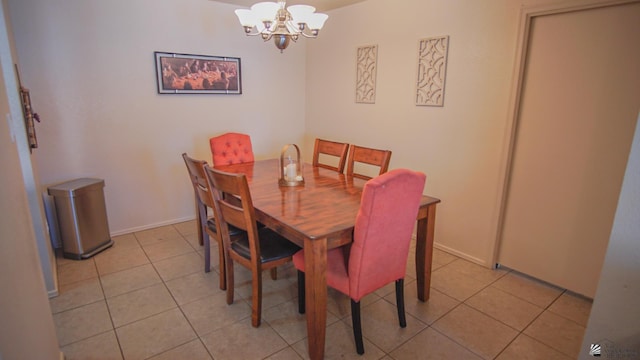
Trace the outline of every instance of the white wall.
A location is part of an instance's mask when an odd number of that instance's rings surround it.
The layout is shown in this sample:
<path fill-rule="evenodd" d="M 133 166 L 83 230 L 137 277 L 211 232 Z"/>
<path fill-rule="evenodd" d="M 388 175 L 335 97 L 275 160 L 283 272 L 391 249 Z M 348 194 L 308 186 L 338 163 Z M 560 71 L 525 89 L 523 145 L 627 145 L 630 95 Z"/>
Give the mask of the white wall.
<path fill-rule="evenodd" d="M 0 75 L 0 162 L 2 173 L 0 183 L 0 325 L 0 359 L 55 359 L 60 357 L 53 320 L 50 309 L 36 244 L 36 236 L 31 218 L 27 193 L 17 146 L 25 144 L 20 142 L 20 137 L 25 138 L 24 128 L 17 125 L 23 122 L 18 106 L 18 113 L 10 117 L 11 111 L 9 102 L 17 99 L 15 86 L 9 86 L 12 82 L 6 81 L 3 70 Z M 7 37 L 7 27 L 5 23 L 4 2 L 0 2 L 0 61 L 3 69 L 12 69 L 11 59 Z"/>
<path fill-rule="evenodd" d="M 259 159 L 278 155 L 283 144 L 302 141 L 304 132 L 305 100 L 305 40 L 292 44 L 282 55 L 272 43 L 245 36 L 233 11 L 236 6 L 204 0 L 134 0 L 130 1 L 70 0 L 60 1 L 38 0 L 7 0 L 12 21 L 22 81 L 31 91 L 34 110 L 41 116 L 42 123 L 37 125 L 39 148 L 34 151 L 43 187 L 80 177 L 96 177 L 106 179 L 105 195 L 111 233 L 120 233 L 194 217 L 193 194 L 180 153 L 187 152 L 193 157 L 211 160 L 208 138 L 227 131 L 245 132 L 252 136 L 254 152 Z M 241 57 L 243 95 L 158 95 L 153 51 Z"/>
<path fill-rule="evenodd" d="M 307 52 L 307 94 L 306 135 L 308 140 L 318 136 L 372 147 L 387 148 L 393 151 L 390 168 L 407 167 L 427 173 L 426 194 L 440 198 L 443 202 L 438 206 L 435 236 L 436 246 L 452 251 L 473 261 L 490 266 L 496 234 L 506 150 L 508 111 L 521 6 L 544 2 L 535 0 L 505 0 L 483 1 L 459 0 L 407 0 L 403 1 L 370 0 L 333 11 L 321 35 Z M 418 47 L 419 39 L 444 35 L 450 35 L 444 107 L 415 106 L 415 99 Z M 378 44 L 377 92 L 375 104 L 355 104 L 356 47 L 371 44 Z"/>
<path fill-rule="evenodd" d="M 0 20 L 0 49 L 4 81 L 3 85 L 7 88 L 8 111 L 12 114 L 14 123 L 16 127 L 15 131 L 24 135 L 16 137 L 16 141 L 22 177 L 26 191 L 30 217 L 36 241 L 46 288 L 50 297 L 58 295 L 58 285 L 57 274 L 55 267 L 55 256 L 50 243 L 50 239 L 44 211 L 42 204 L 43 202 L 37 169 L 34 165 L 32 155 L 26 134 L 26 127 L 24 122 L 19 90 L 19 85 L 14 64 L 15 60 L 15 49 L 13 41 L 10 20 L 6 8 L 6 2 L 2 0 L 2 16 Z"/>
<path fill-rule="evenodd" d="M 637 303 L 640 298 L 640 221 L 640 152 L 640 126 L 636 125 L 634 140 L 628 162 L 612 230 L 596 294 L 581 350 L 580 359 L 590 359 L 588 352 L 591 344 L 598 344 L 602 346 L 602 357 L 608 359 L 628 359 L 640 357 L 640 310 Z"/>

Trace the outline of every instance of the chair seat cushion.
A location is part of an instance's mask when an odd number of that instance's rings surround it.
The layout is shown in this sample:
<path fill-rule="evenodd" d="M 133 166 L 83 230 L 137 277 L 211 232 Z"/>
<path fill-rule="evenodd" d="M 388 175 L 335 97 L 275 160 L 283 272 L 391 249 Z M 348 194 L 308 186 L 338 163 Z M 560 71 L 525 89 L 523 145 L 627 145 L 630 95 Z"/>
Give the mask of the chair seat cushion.
<path fill-rule="evenodd" d="M 351 296 L 349 290 L 349 280 L 347 266 L 347 258 L 346 260 L 343 247 L 327 250 L 327 269 L 326 271 L 327 285 L 339 291 L 348 296 Z M 293 256 L 293 262 L 296 269 L 304 272 L 304 250 L 301 250 Z"/>
<path fill-rule="evenodd" d="M 229 235 L 232 237 L 243 233 L 247 233 L 243 230 L 238 228 L 232 225 L 229 225 Z M 207 221 L 207 226 L 212 232 L 217 233 L 216 223 L 214 218 L 209 218 Z"/>
<path fill-rule="evenodd" d="M 258 228 L 258 234 L 260 243 L 261 261 L 262 263 L 286 258 L 291 256 L 300 250 L 300 247 L 266 227 Z M 232 242 L 231 246 L 232 250 L 236 252 L 244 258 L 250 259 L 250 251 L 247 233 L 246 232 L 236 240 Z"/>

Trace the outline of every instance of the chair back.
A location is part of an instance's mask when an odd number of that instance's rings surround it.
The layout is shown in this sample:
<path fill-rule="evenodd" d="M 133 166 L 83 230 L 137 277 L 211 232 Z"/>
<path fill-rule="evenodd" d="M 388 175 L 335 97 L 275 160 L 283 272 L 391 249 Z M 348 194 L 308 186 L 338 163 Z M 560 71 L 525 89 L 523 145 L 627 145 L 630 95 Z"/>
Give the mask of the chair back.
<path fill-rule="evenodd" d="M 229 132 L 209 139 L 213 163 L 214 166 L 234 164 L 250 162 L 254 162 L 254 157 L 250 135 L 245 134 Z"/>
<path fill-rule="evenodd" d="M 214 208 L 214 213 L 217 221 L 218 233 L 221 234 L 226 247 L 230 246 L 230 235 L 228 229 L 230 225 L 243 230 L 247 232 L 249 243 L 251 259 L 258 262 L 260 261 L 260 247 L 255 212 L 247 180 L 246 175 L 242 174 L 228 173 L 206 166 L 205 172 L 213 190 Z"/>
<path fill-rule="evenodd" d="M 184 152 L 182 156 L 185 162 L 193 186 L 197 201 L 208 207 L 213 208 L 213 198 L 210 190 L 208 181 L 204 169 L 207 164 L 207 162 L 203 160 L 197 160 L 190 157 Z"/>
<path fill-rule="evenodd" d="M 321 167 L 336 171 L 340 173 L 344 171 L 349 144 L 320 139 L 316 138 L 314 146 L 313 158 L 312 165 L 315 167 Z M 321 162 L 320 155 L 326 155 L 337 158 L 338 165 L 335 166 Z"/>
<path fill-rule="evenodd" d="M 404 278 L 411 239 L 426 179 L 426 174 L 405 169 L 396 169 L 368 181 L 363 188 L 361 205 L 355 221 L 354 238 L 350 251 L 348 269 L 350 284 L 350 295 L 355 301 L 359 301 L 363 296 L 391 282 Z"/>
<path fill-rule="evenodd" d="M 373 176 L 368 176 L 360 172 L 356 172 L 356 163 L 360 163 L 380 168 L 377 174 L 378 176 L 387 172 L 392 152 L 389 150 L 382 150 L 358 146 L 352 144 L 350 148 L 346 175 L 367 180 L 371 179 Z"/>

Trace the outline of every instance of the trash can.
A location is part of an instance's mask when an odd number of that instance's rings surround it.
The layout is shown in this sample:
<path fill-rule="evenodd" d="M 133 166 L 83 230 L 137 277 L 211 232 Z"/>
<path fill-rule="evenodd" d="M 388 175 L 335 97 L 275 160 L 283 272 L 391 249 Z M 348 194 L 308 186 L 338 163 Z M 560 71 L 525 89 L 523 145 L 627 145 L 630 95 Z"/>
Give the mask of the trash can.
<path fill-rule="evenodd" d="M 64 257 L 79 260 L 88 258 L 113 245 L 109 230 L 103 191 L 104 185 L 104 180 L 91 178 L 80 178 L 52 186 L 48 188 L 49 195 L 53 196 L 59 227 Z"/>

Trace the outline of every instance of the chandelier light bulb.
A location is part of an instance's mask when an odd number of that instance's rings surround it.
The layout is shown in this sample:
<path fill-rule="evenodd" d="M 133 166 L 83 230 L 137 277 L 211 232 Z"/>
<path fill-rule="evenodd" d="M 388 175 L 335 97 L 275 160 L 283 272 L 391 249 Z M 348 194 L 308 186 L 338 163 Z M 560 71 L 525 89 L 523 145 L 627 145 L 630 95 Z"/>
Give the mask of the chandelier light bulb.
<path fill-rule="evenodd" d="M 259 21 L 273 21 L 275 18 L 278 11 L 280 7 L 277 3 L 271 2 L 261 2 L 253 5 L 250 10 Z"/>

